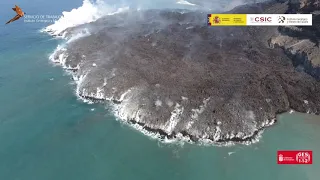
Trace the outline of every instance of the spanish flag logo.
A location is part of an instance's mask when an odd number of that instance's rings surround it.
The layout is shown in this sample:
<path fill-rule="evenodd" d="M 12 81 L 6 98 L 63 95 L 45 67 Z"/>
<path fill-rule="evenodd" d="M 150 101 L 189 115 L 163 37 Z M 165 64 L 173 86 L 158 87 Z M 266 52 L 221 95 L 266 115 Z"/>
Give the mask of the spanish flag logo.
<path fill-rule="evenodd" d="M 246 14 L 208 14 L 208 25 L 211 26 L 246 26 L 247 24 L 247 18 Z"/>

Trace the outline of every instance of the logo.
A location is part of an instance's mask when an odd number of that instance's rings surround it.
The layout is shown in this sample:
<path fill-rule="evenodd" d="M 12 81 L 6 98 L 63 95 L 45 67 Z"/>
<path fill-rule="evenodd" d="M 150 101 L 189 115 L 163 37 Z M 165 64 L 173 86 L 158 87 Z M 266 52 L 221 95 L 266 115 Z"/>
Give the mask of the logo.
<path fill-rule="evenodd" d="M 24 16 L 26 13 L 22 11 L 22 9 L 18 6 L 16 4 L 14 8 L 11 9 L 16 12 L 16 15 L 11 19 L 7 22 L 5 23 L 8 24 L 17 20 Z"/>
<path fill-rule="evenodd" d="M 278 158 L 277 163 L 280 164 L 312 164 L 312 151 L 308 150 L 302 150 L 298 151 L 278 151 L 277 156 L 278 154 Z"/>
<path fill-rule="evenodd" d="M 284 23 L 286 19 L 284 16 L 279 16 L 278 19 L 279 24 L 280 23 Z"/>
<path fill-rule="evenodd" d="M 247 14 L 248 21 L 247 24 L 249 26 L 285 26 L 289 25 L 298 26 L 312 26 L 312 14 Z"/>
<path fill-rule="evenodd" d="M 260 22 L 264 22 L 269 23 L 267 22 L 272 22 L 272 17 L 268 16 L 269 17 L 252 17 L 250 18 L 252 22 L 258 22 L 256 23 Z"/>
<path fill-rule="evenodd" d="M 284 155 L 280 154 L 278 156 L 278 161 L 282 162 L 283 160 L 283 156 Z"/>
<path fill-rule="evenodd" d="M 299 152 L 296 156 L 296 161 L 300 163 L 309 163 L 311 159 L 309 158 L 311 157 L 309 153 L 307 152 Z"/>
<path fill-rule="evenodd" d="M 245 26 L 247 23 L 247 15 L 245 14 L 208 14 L 208 20 L 207 24 L 210 26 Z"/>
<path fill-rule="evenodd" d="M 220 23 L 220 19 L 219 16 L 215 16 L 214 18 L 214 22 L 215 24 L 219 24 Z"/>

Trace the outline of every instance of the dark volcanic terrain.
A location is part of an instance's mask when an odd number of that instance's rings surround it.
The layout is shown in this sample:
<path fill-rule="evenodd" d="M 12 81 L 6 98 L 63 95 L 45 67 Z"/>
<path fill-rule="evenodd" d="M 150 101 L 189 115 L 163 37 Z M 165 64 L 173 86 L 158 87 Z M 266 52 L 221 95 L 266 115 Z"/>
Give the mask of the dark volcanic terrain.
<path fill-rule="evenodd" d="M 206 22 L 207 12 L 191 12 L 179 10 L 148 10 L 129 12 L 105 17 L 94 22 L 67 29 L 64 33 L 68 37 L 81 32 L 91 32 L 86 36 L 69 42 L 64 49 L 57 50 L 53 56 L 54 60 L 61 63 L 74 71 L 75 79 L 79 82 L 77 93 L 82 97 L 94 100 L 107 100 L 116 104 L 117 109 L 116 113 L 122 120 L 143 126 L 146 130 L 159 133 L 164 137 L 188 136 L 192 140 L 209 139 L 215 142 L 238 141 L 247 141 L 253 139 L 257 133 L 265 127 L 273 123 L 277 114 L 292 110 L 320 114 L 320 100 L 319 63 L 319 46 L 317 46 L 319 31 L 318 25 L 312 28 L 292 27 L 283 28 L 275 27 L 207 27 Z M 243 6 L 233 9 L 231 13 L 284 13 L 290 10 L 287 3 L 270 3 Z M 304 31 L 312 31 L 316 35 L 303 37 Z M 298 42 L 309 44 L 300 47 Z M 302 35 L 296 34 L 303 31 Z"/>

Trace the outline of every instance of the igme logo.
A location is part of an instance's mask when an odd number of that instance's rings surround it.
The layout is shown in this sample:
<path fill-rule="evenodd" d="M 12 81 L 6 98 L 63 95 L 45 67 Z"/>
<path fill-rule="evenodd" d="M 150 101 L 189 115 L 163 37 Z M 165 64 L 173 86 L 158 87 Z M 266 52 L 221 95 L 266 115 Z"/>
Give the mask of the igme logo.
<path fill-rule="evenodd" d="M 280 23 L 284 23 L 286 18 L 283 16 L 279 16 L 278 19 L 279 24 Z"/>

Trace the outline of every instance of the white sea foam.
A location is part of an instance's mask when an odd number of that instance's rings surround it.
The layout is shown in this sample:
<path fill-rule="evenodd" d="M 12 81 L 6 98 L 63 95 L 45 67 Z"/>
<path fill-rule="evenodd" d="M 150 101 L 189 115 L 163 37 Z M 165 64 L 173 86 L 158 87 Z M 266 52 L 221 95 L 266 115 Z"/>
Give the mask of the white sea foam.
<path fill-rule="evenodd" d="M 188 136 L 183 136 L 180 132 L 173 138 L 161 137 L 160 133 L 147 131 L 142 125 L 129 123 L 128 119 L 135 119 L 136 122 L 139 122 L 139 115 L 143 115 L 140 109 L 133 113 L 132 112 L 131 107 L 133 105 L 128 102 L 124 101 L 124 102 L 118 105 L 113 106 L 115 116 L 120 122 L 130 126 L 135 129 L 152 139 L 159 141 L 165 144 L 171 143 L 182 145 L 186 142 L 191 144 L 194 143 Z M 208 146 L 230 146 L 235 144 L 235 142 L 217 142 L 221 137 L 221 130 L 219 126 L 216 126 L 216 132 L 215 130 L 214 140 L 209 139 L 209 136 L 205 134 L 201 139 L 200 137 L 198 144 Z M 179 115 L 183 112 L 183 108 L 180 104 L 176 104 L 175 109 L 172 113 L 172 117 L 166 124 L 163 128 L 170 134 L 172 132 L 179 120 Z M 240 142 L 238 143 L 242 144 L 249 145 L 253 143 L 259 142 L 263 130 L 260 130 L 253 140 L 248 141 Z M 130 89 L 122 94 L 123 99 L 122 100 L 126 99 L 128 101 L 132 97 L 127 94 L 134 89 Z M 78 77 L 77 84 L 77 88 L 85 80 L 86 75 Z M 245 133 L 239 133 L 235 135 L 231 133 L 230 137 L 243 137 Z M 89 104 L 94 103 L 91 101 L 83 98 L 79 96 L 80 99 Z M 271 120 L 270 123 L 264 125 L 270 125 L 274 123 L 274 120 Z M 83 94 L 88 94 L 84 88 L 83 90 Z M 95 98 L 94 94 L 90 94 Z M 79 89 L 78 91 L 77 95 L 79 95 Z"/>
<path fill-rule="evenodd" d="M 165 144 L 173 144 L 184 145 L 187 141 L 187 143 L 194 144 L 194 142 L 187 136 L 183 136 L 181 133 L 177 133 L 175 137 L 173 138 L 168 139 L 167 137 L 162 138 L 160 134 L 159 133 L 151 132 L 147 130 L 142 126 L 138 124 L 134 124 L 130 123 L 127 121 L 123 121 L 123 117 L 116 116 L 118 121 L 125 124 L 142 133 L 151 139 L 158 141 Z M 225 142 L 219 142 L 219 143 L 207 138 L 200 138 L 197 144 L 205 146 L 231 146 L 235 144 L 236 143 L 231 141 Z M 238 142 L 241 144 L 248 145 L 259 142 L 263 130 L 259 131 L 255 139 L 253 139 L 250 141 Z M 218 130 L 217 134 L 219 134 L 219 128 L 216 129 Z"/>
<path fill-rule="evenodd" d="M 65 49 L 64 45 L 58 45 L 58 46 L 54 51 L 49 57 L 49 59 L 51 62 L 60 64 L 64 69 L 68 69 L 67 68 L 65 65 L 66 60 L 68 56 L 68 54 L 66 52 L 66 47 Z"/>
<path fill-rule="evenodd" d="M 103 16 L 115 14 L 128 10 L 128 7 L 122 8 L 118 8 L 106 5 L 102 0 L 96 0 L 95 2 L 91 2 L 88 0 L 84 0 L 81 7 L 74 9 L 69 12 L 62 12 L 63 16 L 53 24 L 44 29 L 47 33 L 49 30 L 51 34 L 57 35 L 66 29 L 72 27 L 82 24 L 92 22 Z M 127 120 L 132 118 L 139 122 L 141 116 L 143 117 L 144 112 L 133 104 L 130 101 L 131 96 L 136 93 L 129 90 L 120 95 L 120 101 L 125 101 L 118 105 L 114 105 L 114 109 L 118 111 L 115 115 L 125 124 L 130 124 Z M 76 85 L 76 94 L 79 99 L 87 103 L 92 104 L 92 101 L 84 98 L 79 95 L 84 95 L 99 99 L 113 100 L 115 97 L 106 97 L 102 86 L 97 88 L 96 92 L 89 92 L 81 86 L 86 77 L 89 72 L 83 73 L 79 76 L 75 73 L 70 73 L 75 81 Z M 59 45 L 49 58 L 52 62 L 60 63 L 66 70 L 74 69 L 80 69 L 79 65 L 75 68 L 65 65 L 68 55 L 63 45 Z M 169 120 L 162 128 L 166 130 L 170 135 L 178 123 L 180 116 L 183 111 L 183 107 L 177 103 Z M 216 126 L 214 141 L 210 140 L 208 135 L 206 134 L 199 140 L 199 144 L 226 146 L 234 144 L 234 142 L 229 142 L 217 143 L 216 141 L 221 138 L 221 130 L 219 126 Z M 184 136 L 180 133 L 178 133 L 175 138 L 171 139 L 165 138 L 160 141 L 164 143 L 177 143 L 186 142 L 193 143 L 188 136 Z M 133 128 L 154 139 L 160 140 L 162 135 L 145 130 L 140 124 L 131 124 Z M 91 34 L 88 29 L 84 29 L 82 32 L 72 35 L 71 39 L 68 39 L 67 44 L 77 39 Z M 203 101 L 203 105 L 198 108 L 200 109 L 194 109 L 194 118 L 197 119 L 199 114 L 201 114 L 205 109 L 209 98 Z M 262 132 L 261 130 L 253 141 L 241 142 L 244 144 L 248 144 L 259 141 L 259 138 Z M 165 104 L 171 107 L 175 104 L 170 99 L 166 99 Z M 184 0 L 181 0 L 177 3 L 194 6 L 195 5 Z M 245 135 L 240 133 L 235 135 L 231 134 L 226 136 L 233 137 L 237 136 L 239 137 Z M 107 79 L 104 79 L 103 86 L 107 86 Z M 194 121 L 190 121 L 187 126 L 191 127 Z M 265 126 L 272 124 L 272 121 L 264 124 Z M 189 99 L 185 97 L 182 97 L 183 102 Z M 161 106 L 160 100 L 155 103 Z M 251 113 L 250 115 L 251 119 L 253 117 Z M 96 66 L 96 64 L 92 64 L 92 66 Z"/>
<path fill-rule="evenodd" d="M 150 132 L 144 129 L 141 125 L 128 123 L 127 119 L 134 119 L 139 123 L 140 116 L 144 114 L 139 110 L 132 112 L 132 104 L 123 100 L 130 100 L 129 92 L 131 95 L 135 93 L 130 89 L 129 89 L 121 95 L 119 99 L 120 101 L 125 101 L 119 105 L 114 105 L 114 113 L 119 120 L 120 118 L 122 123 L 128 124 L 145 135 L 146 135 L 152 139 L 159 140 L 163 143 L 177 143 L 183 146 L 184 142 L 193 143 L 188 136 L 184 136 L 180 133 L 177 134 L 175 138 L 170 139 L 166 138 L 162 139 L 159 133 Z M 88 93 L 86 89 L 81 89 L 81 85 L 87 76 L 88 72 L 87 72 L 82 75 L 78 76 L 74 73 L 71 73 L 76 84 L 76 94 L 79 100 L 89 104 L 93 104 L 94 102 L 90 100 L 82 97 L 84 96 L 82 95 L 98 99 L 111 100 L 115 98 L 113 97 L 106 98 L 104 92 L 103 87 L 100 88 L 98 87 L 96 92 Z M 235 144 L 235 142 L 217 142 L 221 137 L 221 131 L 220 127 L 216 126 L 213 142 L 206 134 L 201 139 L 200 137 L 198 144 L 203 145 L 226 146 L 230 146 Z M 178 123 L 180 119 L 179 118 L 183 111 L 183 107 L 177 103 L 173 111 L 169 121 L 164 125 L 163 129 L 170 135 Z M 208 98 L 203 101 L 203 105 L 200 106 L 199 109 L 194 109 L 195 114 L 201 114 L 204 110 L 210 98 Z M 256 137 L 250 141 L 240 142 L 242 144 L 249 145 L 249 144 L 258 142 L 261 136 L 262 132 L 261 130 Z M 55 51 L 49 58 L 54 59 L 55 53 L 60 52 L 65 50 L 64 46 L 59 46 Z M 235 137 L 243 138 L 245 133 L 241 133 L 226 135 L 230 138 Z M 66 53 L 63 52 L 64 55 L 59 57 L 59 59 L 55 61 L 59 63 L 65 67 L 64 61 L 62 57 L 66 57 Z M 265 122 L 260 127 L 269 126 L 275 122 L 274 118 L 273 120 Z M 167 98 L 167 104 L 172 106 L 173 102 Z M 194 122 L 190 121 L 187 126 L 191 127 Z M 102 86 L 106 85 L 106 79 Z M 219 121 L 219 125 L 222 123 Z"/>

